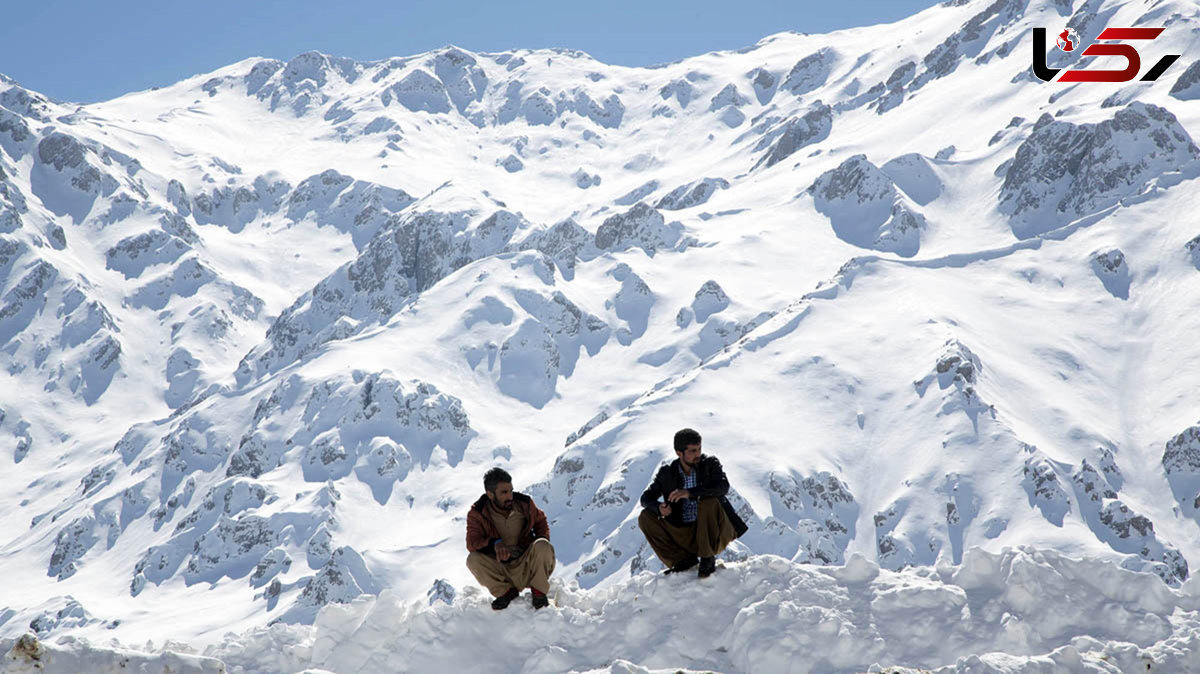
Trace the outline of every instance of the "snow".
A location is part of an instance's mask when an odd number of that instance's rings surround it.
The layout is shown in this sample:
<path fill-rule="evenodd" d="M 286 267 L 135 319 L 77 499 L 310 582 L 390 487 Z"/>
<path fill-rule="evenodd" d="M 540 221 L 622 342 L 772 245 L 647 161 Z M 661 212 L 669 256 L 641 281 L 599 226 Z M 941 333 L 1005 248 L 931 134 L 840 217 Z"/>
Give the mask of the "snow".
<path fill-rule="evenodd" d="M 231 673 L 326 671 L 348 674 L 471 670 L 484 666 L 501 673 L 692 671 L 778 673 L 887 671 L 914 668 L 941 673 L 982 671 L 1010 674 L 1027 672 L 1190 671 L 1200 665 L 1200 600 L 1192 583 L 1179 590 L 1166 587 L 1155 575 L 1124 570 L 1110 563 L 1077 559 L 1051 551 L 1022 548 L 990 553 L 976 548 L 967 552 L 961 565 L 888 571 L 856 554 L 843 566 L 815 567 L 764 554 L 724 564 L 714 576 L 700 581 L 690 574 L 663 575 L 645 572 L 591 591 L 554 581 L 551 608 L 535 612 L 524 596 L 500 614 L 491 610 L 484 592 L 470 586 L 459 592 L 441 579 L 429 590 L 430 599 L 407 602 L 390 591 L 322 608 L 311 626 L 277 624 L 227 636 L 200 654 L 176 653 L 165 647 L 98 646 L 79 639 L 39 645 L 43 673 L 70 672 L 82 660 L 99 672 L 121 658 L 148 671 L 213 671 L 217 660 Z M 0 643 L 10 672 L 34 672 L 33 661 L 11 639 Z"/>
<path fill-rule="evenodd" d="M 1174 66 L 1158 83 L 1070 87 L 1032 79 L 1024 42 L 1032 27 L 1067 23 L 1087 42 L 1105 25 L 1167 25 L 1153 48 L 1191 54 L 1200 16 L 1192 2 L 977 1 L 942 4 L 896 24 L 813 35 L 781 33 L 737 52 L 715 52 L 651 69 L 613 67 L 567 49 L 478 54 L 456 47 L 373 63 L 310 52 L 286 62 L 253 58 L 161 88 L 83 107 L 55 102 L 4 79 L 0 87 L 0 462 L 0 560 L 6 575 L 0 637 L 14 640 L 30 629 L 63 667 L 117 667 L 134 652 L 151 670 L 197 650 L 249 671 L 344 670 L 362 666 L 470 668 L 489 651 L 445 646 L 504 638 L 529 645 L 504 671 L 861 671 L 873 666 L 978 671 L 1130 671 L 1150 660 L 1169 671 L 1193 669 L 1194 567 L 1200 556 L 1198 413 L 1187 374 L 1197 369 L 1198 177 L 1196 69 Z M 666 578 L 637 528 L 638 499 L 680 426 L 696 427 L 730 474 L 732 503 L 750 526 L 702 592 L 692 578 Z M 463 564 L 463 517 L 491 466 L 502 465 L 548 514 L 558 559 L 556 609 L 492 614 Z M 709 623 L 667 638 L 659 627 L 698 614 Z"/>

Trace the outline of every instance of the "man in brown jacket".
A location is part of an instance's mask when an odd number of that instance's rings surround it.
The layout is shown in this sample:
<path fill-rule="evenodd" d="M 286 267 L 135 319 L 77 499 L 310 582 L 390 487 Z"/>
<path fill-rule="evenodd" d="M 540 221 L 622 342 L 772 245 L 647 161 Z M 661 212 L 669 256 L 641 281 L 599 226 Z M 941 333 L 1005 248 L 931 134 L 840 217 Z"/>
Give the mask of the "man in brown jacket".
<path fill-rule="evenodd" d="M 469 552 L 466 565 L 476 579 L 495 597 L 491 605 L 494 610 L 505 609 L 524 587 L 531 588 L 533 608 L 538 609 L 548 606 L 549 577 L 555 566 L 554 550 L 549 541 L 549 529 L 546 517 L 529 496 L 513 491 L 511 475 L 497 466 L 484 475 L 485 493 L 472 506 L 467 515 L 466 545 Z"/>

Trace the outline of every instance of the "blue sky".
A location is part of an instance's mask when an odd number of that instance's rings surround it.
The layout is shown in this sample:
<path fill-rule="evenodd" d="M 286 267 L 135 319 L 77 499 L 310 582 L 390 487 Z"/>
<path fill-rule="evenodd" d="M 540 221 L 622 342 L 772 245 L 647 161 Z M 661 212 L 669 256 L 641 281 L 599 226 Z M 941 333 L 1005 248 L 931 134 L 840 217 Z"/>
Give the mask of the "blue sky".
<path fill-rule="evenodd" d="M 764 36 L 788 30 L 813 33 L 898 20 L 937 3 L 933 0 L 848 0 L 829 2 L 786 0 L 609 0 L 604 2 L 552 1 L 463 3 L 403 0 L 362 2 L 246 0 L 132 2 L 128 0 L 14 0 L 0 12 L 0 71 L 27 87 L 61 100 L 92 102 L 171 83 L 256 55 L 286 60 L 309 49 L 366 61 L 413 54 L 452 44 L 474 51 L 500 51 L 517 48 L 567 47 L 582 50 L 605 62 L 640 67 L 708 52 L 752 45 Z"/>

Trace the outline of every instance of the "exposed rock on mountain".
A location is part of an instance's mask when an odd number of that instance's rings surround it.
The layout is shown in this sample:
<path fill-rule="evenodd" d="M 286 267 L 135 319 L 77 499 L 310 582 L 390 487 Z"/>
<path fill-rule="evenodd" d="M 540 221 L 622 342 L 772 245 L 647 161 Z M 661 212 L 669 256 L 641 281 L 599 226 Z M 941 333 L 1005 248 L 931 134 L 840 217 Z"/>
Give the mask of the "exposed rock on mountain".
<path fill-rule="evenodd" d="M 1186 514 L 1196 519 L 1200 519 L 1200 423 L 1182 431 L 1167 442 L 1162 459 L 1162 463 L 1173 493 Z"/>
<path fill-rule="evenodd" d="M 1136 102 L 1116 112 L 1113 118 L 1096 124 L 1075 124 L 1057 120 L 1045 113 L 1034 126 L 1032 134 L 1018 149 L 1015 158 L 1007 170 L 1000 194 L 1000 210 L 1010 216 L 1014 234 L 1021 238 L 1038 235 L 1079 217 L 1101 211 L 1142 190 L 1149 181 L 1167 172 L 1180 171 L 1200 159 L 1200 151 L 1172 113 L 1158 106 Z"/>
<path fill-rule="evenodd" d="M 755 147 L 755 152 L 770 148 L 755 165 L 755 168 L 763 167 L 768 168 L 782 161 L 800 149 L 808 145 L 820 142 L 829 136 L 832 128 L 833 112 L 831 107 L 817 100 L 802 116 L 794 117 L 778 125 L 765 135 Z"/>
<path fill-rule="evenodd" d="M 1184 247 L 1185 250 L 1190 257 L 1194 266 L 1200 271 L 1200 234 L 1186 243 Z"/>
<path fill-rule="evenodd" d="M 268 340 L 243 358 L 236 373 L 239 382 L 248 381 L 259 373 L 270 372 L 310 353 L 331 340 L 345 338 L 357 332 L 363 324 L 384 320 L 394 314 L 411 295 L 428 289 L 448 274 L 472 261 L 497 253 L 505 248 L 518 228 L 527 227 L 519 216 L 501 209 L 484 216 L 479 208 L 457 211 L 443 211 L 417 208 L 392 222 L 367 244 L 358 258 L 335 271 L 281 314 L 267 331 Z"/>
<path fill-rule="evenodd" d="M 1089 258 L 1092 269 L 1107 291 L 1115 297 L 1128 300 L 1131 281 L 1129 267 L 1124 254 L 1120 249 L 1113 248 L 1093 252 Z"/>
<path fill-rule="evenodd" d="M 595 244 L 595 235 L 585 229 L 569 217 L 547 228 L 533 231 L 519 244 L 519 250 L 536 250 L 552 258 L 567 280 L 571 280 L 577 260 L 594 258 L 599 252 Z"/>
<path fill-rule="evenodd" d="M 710 316 L 723 310 L 729 306 L 729 299 L 722 288 L 715 281 L 709 280 L 704 283 L 696 293 L 691 307 L 696 321 L 702 323 L 708 320 Z"/>
<path fill-rule="evenodd" d="M 1038 508 L 1046 519 L 1056 526 L 1062 526 L 1066 515 L 1072 510 L 1072 499 L 1063 486 L 1064 482 L 1053 464 L 1033 446 L 1026 446 L 1026 450 L 1031 456 L 1025 460 L 1023 485 L 1027 491 L 1030 505 Z"/>
<path fill-rule="evenodd" d="M 836 54 L 832 49 L 824 48 L 803 58 L 793 66 L 785 77 L 780 88 L 797 96 L 801 96 L 824 85 L 830 75 L 836 59 Z"/>
<path fill-rule="evenodd" d="M 329 170 L 301 182 L 286 200 L 287 205 L 286 216 L 296 221 L 311 217 L 320 225 L 330 225 L 352 233 L 355 246 L 361 250 L 387 222 L 389 217 L 410 205 L 415 200 L 402 190 L 385 187 L 378 184 L 355 180 L 334 170 Z"/>
<path fill-rule="evenodd" d="M 1181 554 L 1171 546 L 1163 544 L 1155 534 L 1153 524 L 1150 519 L 1137 513 L 1118 498 L 1117 489 L 1103 473 L 1084 459 L 1072 476 L 1079 505 L 1085 519 L 1101 539 L 1120 552 L 1136 554 L 1149 562 L 1143 570 L 1153 571 L 1169 584 L 1177 584 L 1187 580 L 1189 573 L 1188 564 Z M 1112 457 L 1110 453 L 1101 459 Z M 1134 568 L 1127 563 L 1126 568 Z"/>
<path fill-rule="evenodd" d="M 721 178 L 705 178 L 677 187 L 663 197 L 655 204 L 655 208 L 667 210 L 679 210 L 706 203 L 718 189 L 728 189 L 729 182 Z"/>
<path fill-rule="evenodd" d="M 769 474 L 768 490 L 770 495 L 775 526 L 794 529 L 797 548 L 790 555 L 795 560 L 803 563 L 826 564 L 841 564 L 846 546 L 854 535 L 859 508 L 845 483 L 825 471 L 808 477 L 774 473 Z M 782 554 L 790 556 L 786 549 Z"/>
<path fill-rule="evenodd" d="M 835 233 L 843 240 L 858 246 L 892 252 L 907 257 L 915 255 L 919 249 L 921 229 L 925 226 L 925 220 L 914 204 L 901 193 L 886 174 L 860 154 L 849 158 L 837 167 L 821 175 L 808 189 L 818 211 L 829 217 Z"/>
<path fill-rule="evenodd" d="M 952 33 L 940 44 L 923 57 L 923 70 L 913 83 L 913 88 L 919 88 L 933 80 L 951 75 L 965 60 L 978 57 L 997 33 L 1002 33 L 1019 17 L 1028 5 L 1029 0 L 996 0 L 969 20 L 958 30 Z"/>
<path fill-rule="evenodd" d="M 617 317 L 625 321 L 627 325 L 615 331 L 616 337 L 621 344 L 627 346 L 644 334 L 647 328 L 650 310 L 655 301 L 654 294 L 644 280 L 639 276 L 626 264 L 622 263 L 609 272 L 613 279 L 621 283 L 620 289 L 610 300 L 606 301 L 606 306 L 613 309 Z"/>
<path fill-rule="evenodd" d="M 207 192 L 198 192 L 193 199 L 192 212 L 197 224 L 215 224 L 225 226 L 236 232 L 240 231 L 250 222 L 261 215 L 276 211 L 282 206 L 285 196 L 291 189 L 291 185 L 285 181 L 266 175 L 257 177 L 251 184 L 236 187 L 212 188 Z"/>
<path fill-rule="evenodd" d="M 1200 97 L 1200 62 L 1193 62 L 1182 72 L 1173 85 L 1169 93 L 1174 97 L 1181 100 L 1193 100 Z M 4 128 L 0 125 L 0 129 Z"/>
<path fill-rule="evenodd" d="M 735 84 L 730 83 L 710 99 L 709 112 L 719 112 L 720 118 L 728 127 L 737 127 L 746 119 L 746 115 L 739 109 L 750 103 L 750 100 L 739 92 Z"/>
<path fill-rule="evenodd" d="M 670 248 L 681 242 L 683 228 L 679 222 L 666 223 L 662 214 L 644 202 L 640 202 L 624 213 L 610 216 L 597 228 L 595 236 L 595 246 L 602 250 L 621 250 L 631 247 L 639 247 L 651 256 L 660 249 Z"/>

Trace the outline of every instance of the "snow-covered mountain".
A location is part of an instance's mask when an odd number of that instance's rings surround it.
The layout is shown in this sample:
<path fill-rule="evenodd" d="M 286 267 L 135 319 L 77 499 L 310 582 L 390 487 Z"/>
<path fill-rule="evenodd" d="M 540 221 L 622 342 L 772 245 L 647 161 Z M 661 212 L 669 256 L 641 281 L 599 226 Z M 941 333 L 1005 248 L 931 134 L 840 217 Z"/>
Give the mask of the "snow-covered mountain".
<path fill-rule="evenodd" d="M 368 64 L 310 51 L 287 62 L 254 58 L 169 86 L 83 107 L 49 99 L 0 76 L 0 449 L 1 636 L 58 635 L 216 644 L 224 633 L 275 623 L 310 625 L 322 607 L 386 592 L 402 601 L 453 596 L 472 582 L 464 564 L 464 517 L 490 465 L 504 465 L 550 516 L 560 583 L 569 591 L 641 586 L 640 573 L 661 568 L 637 529 L 638 499 L 680 426 L 696 427 L 725 466 L 750 532 L 725 553 L 730 566 L 777 554 L 799 564 L 843 566 L 855 555 L 888 571 L 957 566 L 973 546 L 994 554 L 1016 545 L 1115 562 L 1132 579 L 1151 572 L 1177 598 L 1200 560 L 1200 407 L 1191 392 L 1200 363 L 1200 197 L 1193 182 L 1200 174 L 1200 9 L 1185 0 L 987 0 L 949 2 L 897 23 L 819 35 L 780 33 L 738 52 L 716 52 L 649 69 L 607 66 L 578 51 L 546 50 L 477 54 L 456 47 Z M 1165 26 L 1162 37 L 1138 47 L 1146 64 L 1167 53 L 1184 55 L 1158 82 L 1059 84 L 1030 73 L 1031 29 L 1070 27 L 1086 45 L 1108 26 Z M 859 648 L 840 668 L 869 667 L 873 651 Z M 1076 55 L 1053 51 L 1051 67 L 1078 65 Z"/>

